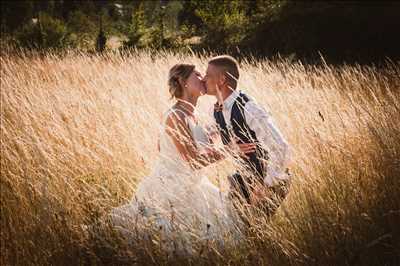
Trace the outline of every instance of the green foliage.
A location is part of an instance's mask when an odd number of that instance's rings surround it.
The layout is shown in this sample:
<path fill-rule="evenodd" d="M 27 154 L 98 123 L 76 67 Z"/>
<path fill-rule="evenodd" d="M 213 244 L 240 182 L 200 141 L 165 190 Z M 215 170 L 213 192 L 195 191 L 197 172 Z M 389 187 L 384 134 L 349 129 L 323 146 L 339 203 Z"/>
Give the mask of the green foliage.
<path fill-rule="evenodd" d="M 144 2 L 134 9 L 133 9 L 131 22 L 129 26 L 128 39 L 124 44 L 125 47 L 138 47 L 136 48 L 150 47 L 156 49 L 164 48 L 168 49 L 180 47 L 182 44 L 182 40 L 180 37 L 179 27 L 177 18 L 179 13 L 183 7 L 179 1 L 170 1 L 166 6 L 154 1 L 152 2 Z"/>
<path fill-rule="evenodd" d="M 203 5 L 198 8 L 194 13 L 201 19 L 204 26 L 202 32 L 204 36 L 204 46 L 208 48 L 227 49 L 232 48 L 240 44 L 240 42 L 244 39 L 249 21 L 246 15 L 246 2 L 238 0 L 232 1 L 217 1 L 209 0 L 203 2 Z"/>
<path fill-rule="evenodd" d="M 69 15 L 67 24 L 69 31 L 74 32 L 89 33 L 93 33 L 96 29 L 96 25 L 92 18 L 90 17 L 82 11 L 81 10 L 72 11 Z"/>
<path fill-rule="evenodd" d="M 55 47 L 72 45 L 91 50 L 96 47 L 96 40 L 99 29 L 99 13 L 102 17 L 104 34 L 111 37 L 118 37 L 125 41 L 122 46 L 141 48 L 147 47 L 173 49 L 181 48 L 189 45 L 194 50 L 210 50 L 221 53 L 231 53 L 236 56 L 248 53 L 263 56 L 286 55 L 295 54 L 304 58 L 319 57 L 320 52 L 326 57 L 343 58 L 361 54 L 366 59 L 387 56 L 393 58 L 399 58 L 400 35 L 398 31 L 400 24 L 398 17 L 400 10 L 400 2 L 372 2 L 364 3 L 356 1 L 347 2 L 333 1 L 314 1 L 310 2 L 281 0 L 175 0 L 153 1 L 139 0 L 135 1 L 121 0 L 97 1 L 93 0 L 75 1 L 46 0 L 40 1 L 20 0 L 22 1 L 1 1 L 2 16 L 0 28 L 4 39 L 17 38 L 19 44 L 25 47 Z M 40 31 L 32 22 L 32 18 L 37 18 L 39 13 L 45 14 L 56 21 L 47 26 L 56 32 L 46 34 L 46 29 Z M 63 39 L 64 44 L 60 44 L 56 39 Z M 68 34 L 63 34 L 65 26 Z"/>
<path fill-rule="evenodd" d="M 67 23 L 68 31 L 70 34 L 70 39 L 74 44 L 74 46 L 80 47 L 88 49 L 90 48 L 91 42 L 94 38 L 96 36 L 97 26 L 91 18 L 81 10 L 76 10 L 69 13 L 68 21 Z"/>
<path fill-rule="evenodd" d="M 127 47 L 140 47 L 140 41 L 145 32 L 145 19 L 143 6 L 141 3 L 138 8 L 133 10 L 132 13 L 132 17 L 131 22 L 129 25 L 129 29 L 127 34 L 128 40 L 124 42 L 124 46 Z"/>
<path fill-rule="evenodd" d="M 17 41 L 20 46 L 26 47 L 44 49 L 52 48 L 55 49 L 63 48 L 67 47 L 70 43 L 68 39 L 68 34 L 67 29 L 65 25 L 61 20 L 51 17 L 45 13 L 41 13 L 36 20 L 33 20 L 23 26 L 21 30 L 17 34 Z"/>
<path fill-rule="evenodd" d="M 172 1 L 171 1 L 165 6 L 163 18 L 163 22 L 165 35 L 174 36 L 178 36 L 180 33 L 180 25 L 178 19 L 180 13 L 183 12 L 183 5 L 180 1 L 174 0 Z"/>
<path fill-rule="evenodd" d="M 253 28 L 249 30 L 251 34 L 243 41 L 242 46 L 252 47 L 252 51 L 262 55 L 273 55 L 279 53 L 285 55 L 295 53 L 304 58 L 319 57 L 319 52 L 327 58 L 345 60 L 370 61 L 376 60 L 383 55 L 399 57 L 398 47 L 400 43 L 398 32 L 400 22 L 397 18 L 400 10 L 400 3 L 386 3 L 334 2 L 323 2 L 317 1 L 313 2 L 279 1 L 269 1 L 258 6 L 258 11 L 254 16 Z"/>

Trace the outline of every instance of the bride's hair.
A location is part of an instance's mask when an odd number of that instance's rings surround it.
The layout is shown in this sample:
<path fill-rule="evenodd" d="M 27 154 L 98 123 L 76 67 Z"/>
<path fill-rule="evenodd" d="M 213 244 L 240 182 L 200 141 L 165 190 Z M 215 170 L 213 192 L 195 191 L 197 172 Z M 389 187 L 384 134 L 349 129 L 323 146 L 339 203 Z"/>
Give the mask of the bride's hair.
<path fill-rule="evenodd" d="M 181 82 L 187 80 L 195 68 L 195 66 L 190 64 L 176 64 L 170 69 L 169 74 L 168 80 L 169 92 L 171 94 L 171 98 L 178 98 L 182 96 L 183 94 L 183 88 Z"/>

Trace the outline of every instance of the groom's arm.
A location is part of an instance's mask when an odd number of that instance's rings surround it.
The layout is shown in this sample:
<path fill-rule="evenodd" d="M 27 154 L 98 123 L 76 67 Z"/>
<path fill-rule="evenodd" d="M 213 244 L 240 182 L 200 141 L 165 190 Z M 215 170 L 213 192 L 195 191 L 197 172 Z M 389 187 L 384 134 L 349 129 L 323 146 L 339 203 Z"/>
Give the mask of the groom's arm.
<path fill-rule="evenodd" d="M 251 130 L 253 130 L 256 134 L 257 139 L 268 153 L 269 159 L 267 163 L 267 177 L 265 181 L 268 185 L 272 185 L 274 180 L 287 178 L 285 173 L 289 162 L 289 145 L 275 124 L 271 115 L 254 101 L 248 101 L 245 106 L 245 119 Z"/>

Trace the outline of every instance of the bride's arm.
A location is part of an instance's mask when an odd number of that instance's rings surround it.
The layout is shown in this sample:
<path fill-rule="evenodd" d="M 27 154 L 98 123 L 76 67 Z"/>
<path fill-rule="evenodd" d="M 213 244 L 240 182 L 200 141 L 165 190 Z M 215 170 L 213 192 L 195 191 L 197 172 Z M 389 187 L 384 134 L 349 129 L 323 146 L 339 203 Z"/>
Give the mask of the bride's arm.
<path fill-rule="evenodd" d="M 187 123 L 185 123 L 185 116 L 179 112 L 171 112 L 167 118 L 166 123 L 166 130 L 167 134 L 171 137 L 178 151 L 184 160 L 188 162 L 192 168 L 197 169 L 206 166 L 224 158 L 223 153 L 217 149 L 211 146 L 206 148 L 206 153 L 204 154 L 200 153 L 196 146 L 193 138 L 188 127 Z"/>

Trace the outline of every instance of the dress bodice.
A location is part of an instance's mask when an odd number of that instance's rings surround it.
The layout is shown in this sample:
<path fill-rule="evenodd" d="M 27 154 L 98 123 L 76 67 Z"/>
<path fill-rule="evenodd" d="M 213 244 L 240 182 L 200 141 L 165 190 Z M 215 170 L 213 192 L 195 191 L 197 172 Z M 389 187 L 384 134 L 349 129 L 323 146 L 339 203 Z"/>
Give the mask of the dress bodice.
<path fill-rule="evenodd" d="M 166 121 L 170 113 L 175 111 L 182 112 L 179 110 L 175 110 L 169 109 L 164 116 L 159 135 L 160 137 L 160 152 L 159 157 L 156 163 L 155 171 L 179 172 L 183 174 L 189 174 L 194 175 L 193 171 L 187 162 L 183 159 L 173 141 L 171 137 L 167 134 L 166 129 Z M 192 136 L 195 142 L 196 146 L 201 152 L 204 147 L 208 144 L 208 139 L 206 134 L 203 128 L 198 124 L 191 119 L 185 116 L 185 122 L 190 130 Z M 191 181 L 196 182 L 196 179 Z"/>
<path fill-rule="evenodd" d="M 164 173 L 174 172 L 176 173 L 189 174 L 189 173 L 193 175 L 194 171 L 187 162 L 183 159 L 174 143 L 172 139 L 168 134 L 166 130 L 166 121 L 170 113 L 176 110 L 169 109 L 163 118 L 163 122 L 161 125 L 159 136 L 160 136 L 160 151 L 158 159 L 152 172 L 157 171 L 156 175 L 161 171 Z M 202 128 L 194 123 L 192 120 L 186 118 L 185 121 L 189 128 L 198 148 L 199 148 L 200 143 L 205 143 L 205 134 Z"/>

